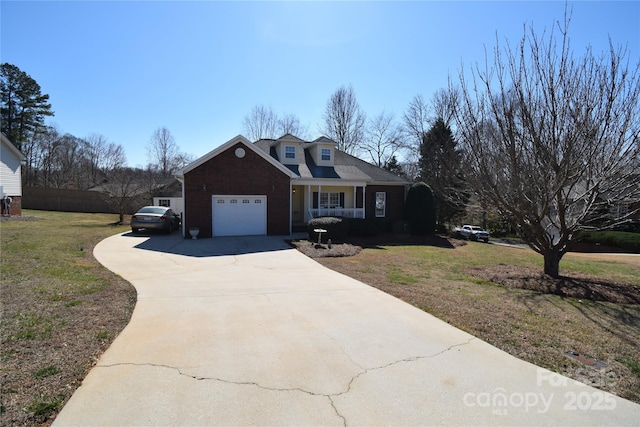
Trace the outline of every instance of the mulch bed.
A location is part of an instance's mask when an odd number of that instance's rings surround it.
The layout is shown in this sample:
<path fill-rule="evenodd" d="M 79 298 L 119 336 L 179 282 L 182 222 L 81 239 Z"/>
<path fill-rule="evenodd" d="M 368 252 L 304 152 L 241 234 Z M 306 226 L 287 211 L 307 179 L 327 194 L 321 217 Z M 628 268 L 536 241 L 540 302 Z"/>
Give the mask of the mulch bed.
<path fill-rule="evenodd" d="M 581 274 L 564 275 L 556 279 L 541 273 L 539 268 L 534 268 L 501 264 L 499 265 L 466 268 L 465 273 L 477 278 L 511 288 L 525 289 L 565 297 L 622 304 L 640 304 L 640 287 Z M 312 258 L 355 256 L 364 248 L 372 248 L 380 246 L 399 245 L 424 245 L 435 246 L 453 249 L 468 244 L 463 240 L 440 236 L 383 235 L 372 238 L 353 239 L 353 243 L 340 243 L 332 244 L 330 249 L 327 243 L 318 244 L 305 240 L 291 240 L 290 244 L 304 254 Z"/>
<path fill-rule="evenodd" d="M 621 304 L 640 304 L 640 287 L 632 285 L 594 277 L 588 275 L 578 274 L 564 275 L 556 279 L 541 273 L 539 268 L 535 268 L 500 264 L 500 265 L 467 268 L 465 272 L 474 277 L 512 288 L 532 290 L 538 292 L 558 295 L 564 297 L 616 303 Z"/>
<path fill-rule="evenodd" d="M 452 249 L 456 247 L 466 245 L 467 241 L 435 235 L 422 236 L 402 235 L 380 235 L 382 236 L 370 237 L 350 238 L 350 243 L 333 243 L 330 248 L 326 242 L 319 244 L 305 240 L 293 240 L 289 241 L 290 245 L 311 258 L 338 257 L 352 256 L 356 255 L 364 248 L 374 248 L 382 246 L 415 245 L 420 245 L 433 246 Z"/>

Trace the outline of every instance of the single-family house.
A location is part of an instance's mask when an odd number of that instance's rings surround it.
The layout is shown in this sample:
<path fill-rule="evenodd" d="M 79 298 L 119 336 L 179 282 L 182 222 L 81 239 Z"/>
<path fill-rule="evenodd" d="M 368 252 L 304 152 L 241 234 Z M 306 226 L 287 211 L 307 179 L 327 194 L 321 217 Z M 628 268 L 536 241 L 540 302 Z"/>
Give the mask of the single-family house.
<path fill-rule="evenodd" d="M 8 214 L 13 215 L 21 215 L 22 211 L 22 181 L 21 170 L 22 164 L 26 161 L 25 157 L 4 134 L 0 133 L 0 198 L 10 201 Z M 3 214 L 5 203 L 3 200 Z"/>
<path fill-rule="evenodd" d="M 387 227 L 404 217 L 404 202 L 408 183 L 400 177 L 337 149 L 335 142 L 325 137 L 308 142 L 289 134 L 277 139 L 263 139 L 252 143 L 240 134 L 198 159 L 178 172 L 177 177 L 182 183 L 184 209 L 183 228 L 199 227 L 201 237 L 244 235 L 289 235 L 294 227 L 306 224 L 312 217 L 337 216 L 375 220 L 382 227 Z"/>

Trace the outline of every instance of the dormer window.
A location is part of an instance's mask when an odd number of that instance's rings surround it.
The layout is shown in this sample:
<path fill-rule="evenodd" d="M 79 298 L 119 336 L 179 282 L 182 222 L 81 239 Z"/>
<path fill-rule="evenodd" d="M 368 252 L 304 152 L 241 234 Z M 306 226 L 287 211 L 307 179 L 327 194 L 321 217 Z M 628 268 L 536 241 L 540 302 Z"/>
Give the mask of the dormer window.
<path fill-rule="evenodd" d="M 290 159 L 295 159 L 296 157 L 296 147 L 294 146 L 285 146 L 285 158 Z"/>
<path fill-rule="evenodd" d="M 322 148 L 321 151 L 321 159 L 324 161 L 330 161 L 331 159 L 331 149 L 327 148 Z"/>

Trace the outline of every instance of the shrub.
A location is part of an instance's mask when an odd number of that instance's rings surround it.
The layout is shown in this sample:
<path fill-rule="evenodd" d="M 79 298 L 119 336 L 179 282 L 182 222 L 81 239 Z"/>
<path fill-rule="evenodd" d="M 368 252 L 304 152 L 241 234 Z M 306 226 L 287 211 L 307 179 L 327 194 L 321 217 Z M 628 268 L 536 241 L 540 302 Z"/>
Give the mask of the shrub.
<path fill-rule="evenodd" d="M 429 186 L 422 182 L 411 186 L 408 192 L 405 204 L 405 212 L 406 218 L 410 226 L 411 233 L 415 235 L 421 235 L 430 234 L 435 231 L 436 221 L 436 212 L 433 194 Z"/>
<path fill-rule="evenodd" d="M 587 243 L 597 244 L 605 246 L 615 247 L 637 253 L 640 253 L 640 233 L 635 233 L 616 231 L 582 231 L 578 233 L 577 241 Z"/>
<path fill-rule="evenodd" d="M 392 233 L 396 234 L 405 233 L 410 229 L 409 225 L 407 221 L 405 220 L 397 220 L 392 223 L 391 228 Z"/>
<path fill-rule="evenodd" d="M 368 219 L 352 218 L 348 218 L 348 232 L 349 236 L 364 237 L 372 237 L 378 235 L 378 228 L 376 224 L 372 221 Z"/>
<path fill-rule="evenodd" d="M 341 242 L 345 240 L 348 235 L 349 225 L 348 221 L 340 217 L 322 217 L 318 218 L 314 218 L 309 221 L 307 227 L 310 241 L 317 242 L 318 240 L 318 234 L 313 230 L 318 229 L 323 229 L 328 231 L 322 234 L 322 241 L 326 243 L 328 239 L 332 239 L 333 242 Z"/>

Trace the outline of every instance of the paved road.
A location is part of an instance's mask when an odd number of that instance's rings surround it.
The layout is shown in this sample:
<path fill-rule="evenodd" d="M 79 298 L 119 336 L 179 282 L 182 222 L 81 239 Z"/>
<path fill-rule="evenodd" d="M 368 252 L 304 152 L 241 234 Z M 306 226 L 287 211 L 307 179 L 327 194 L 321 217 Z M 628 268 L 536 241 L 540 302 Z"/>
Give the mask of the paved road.
<path fill-rule="evenodd" d="M 54 422 L 54 426 L 93 425 L 109 426 L 142 425 L 208 426 L 213 425 L 320 425 L 324 426 L 385 425 L 640 425 L 640 406 L 521 361 L 389 295 L 323 267 L 275 238 L 228 238 L 185 240 L 177 236 L 132 236 L 124 233 L 102 241 L 95 249 L 96 259 L 137 287 L 138 301 L 130 323 L 104 354 Z"/>

